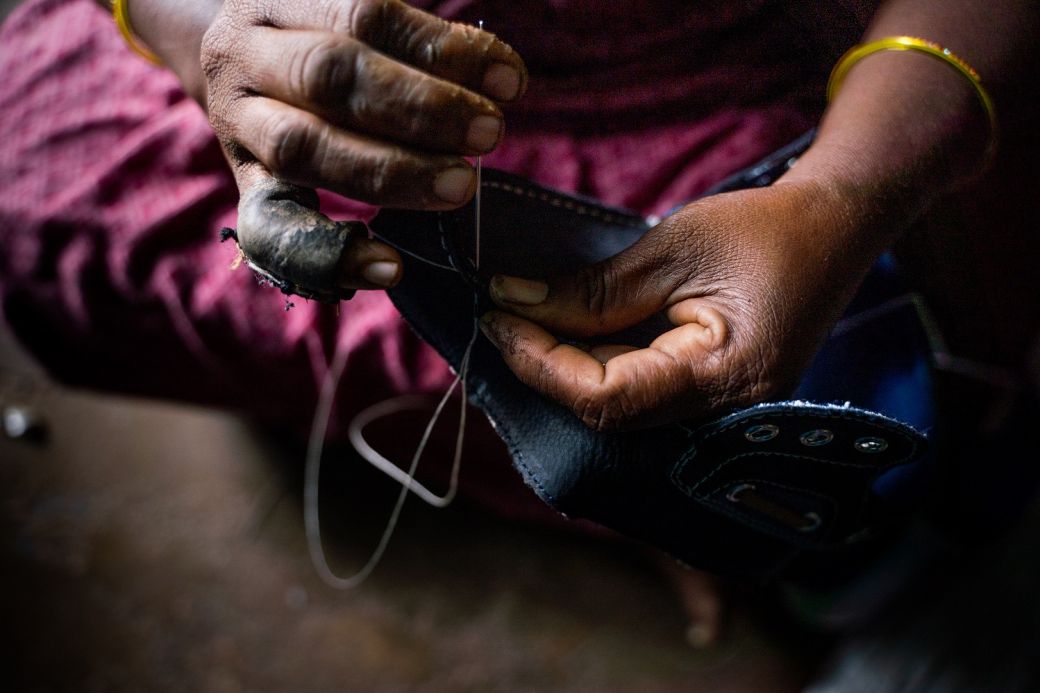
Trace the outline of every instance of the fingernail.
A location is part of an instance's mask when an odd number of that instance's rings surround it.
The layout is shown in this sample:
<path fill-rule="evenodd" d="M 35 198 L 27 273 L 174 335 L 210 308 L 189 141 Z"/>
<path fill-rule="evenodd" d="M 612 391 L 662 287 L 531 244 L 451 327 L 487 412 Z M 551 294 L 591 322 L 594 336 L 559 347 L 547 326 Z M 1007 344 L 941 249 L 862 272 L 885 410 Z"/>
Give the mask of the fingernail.
<path fill-rule="evenodd" d="M 689 645 L 695 649 L 704 649 L 712 646 L 715 642 L 716 638 L 714 629 L 706 623 L 691 623 L 687 629 L 686 634 L 686 639 Z"/>
<path fill-rule="evenodd" d="M 460 204 L 466 200 L 475 179 L 475 175 L 471 168 L 455 167 L 441 172 L 434 181 L 434 193 L 443 200 L 455 204 Z"/>
<path fill-rule="evenodd" d="M 479 328 L 486 338 L 497 348 L 498 346 L 497 339 L 492 327 L 492 321 L 489 313 L 485 313 L 479 320 Z"/>
<path fill-rule="evenodd" d="M 531 306 L 541 304 L 547 297 L 549 288 L 546 283 L 538 281 L 500 275 L 496 275 L 492 280 L 490 286 L 494 298 L 509 303 Z"/>
<path fill-rule="evenodd" d="M 482 115 L 475 118 L 471 121 L 466 138 L 466 145 L 474 150 L 482 152 L 489 152 L 495 147 L 501 134 L 502 124 L 501 120 L 493 116 Z"/>
<path fill-rule="evenodd" d="M 495 63 L 489 67 L 485 74 L 483 82 L 483 92 L 494 98 L 503 101 L 510 101 L 518 96 L 521 83 L 519 72 L 513 67 L 503 63 Z"/>
<path fill-rule="evenodd" d="M 389 261 L 377 261 L 364 266 L 361 273 L 363 278 L 367 281 L 378 286 L 387 287 L 393 286 L 396 282 L 399 272 L 399 267 L 398 263 Z"/>

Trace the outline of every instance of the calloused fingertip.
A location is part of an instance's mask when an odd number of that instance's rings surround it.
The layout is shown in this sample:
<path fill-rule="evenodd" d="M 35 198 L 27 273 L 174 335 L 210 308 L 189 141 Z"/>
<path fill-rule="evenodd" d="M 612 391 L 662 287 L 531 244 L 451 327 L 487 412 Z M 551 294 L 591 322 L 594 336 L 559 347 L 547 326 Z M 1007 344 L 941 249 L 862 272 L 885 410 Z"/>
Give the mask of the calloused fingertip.
<path fill-rule="evenodd" d="M 377 286 L 384 288 L 390 288 L 396 285 L 400 281 L 401 268 L 400 264 L 396 262 L 384 260 L 380 260 L 366 265 L 362 268 L 361 275 L 365 280 Z"/>
<path fill-rule="evenodd" d="M 471 121 L 467 131 L 466 140 L 466 146 L 472 150 L 484 154 L 490 152 L 496 147 L 502 135 L 503 127 L 503 122 L 501 118 L 490 115 L 479 115 Z"/>
<path fill-rule="evenodd" d="M 492 299 L 498 303 L 502 303 L 519 306 L 534 306 L 543 303 L 548 296 L 549 290 L 548 284 L 540 281 L 520 278 L 503 275 L 495 275 L 488 286 Z"/>
<path fill-rule="evenodd" d="M 496 62 L 491 65 L 485 73 L 482 83 L 482 91 L 496 100 L 507 102 L 517 99 L 521 94 L 524 80 L 520 72 L 516 67 L 500 62 Z"/>
<path fill-rule="evenodd" d="M 494 311 L 489 311 L 481 315 L 478 321 L 478 326 L 485 337 L 497 348 L 499 348 L 494 322 Z"/>
<path fill-rule="evenodd" d="M 434 192 L 439 199 L 453 205 L 461 205 L 471 196 L 476 184 L 476 175 L 472 168 L 460 166 L 454 166 L 443 171 L 436 176 L 433 185 Z"/>

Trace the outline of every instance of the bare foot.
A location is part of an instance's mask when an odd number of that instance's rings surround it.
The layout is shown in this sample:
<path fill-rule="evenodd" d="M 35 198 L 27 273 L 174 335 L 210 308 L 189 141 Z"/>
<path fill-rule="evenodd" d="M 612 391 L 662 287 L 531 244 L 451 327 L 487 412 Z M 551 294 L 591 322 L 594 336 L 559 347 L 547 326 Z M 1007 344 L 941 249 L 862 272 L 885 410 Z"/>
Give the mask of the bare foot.
<path fill-rule="evenodd" d="M 721 635 L 724 603 L 720 579 L 712 574 L 685 566 L 664 553 L 653 552 L 650 557 L 660 568 L 674 589 L 689 620 L 686 636 L 688 642 L 694 649 L 706 649 L 717 644 Z"/>

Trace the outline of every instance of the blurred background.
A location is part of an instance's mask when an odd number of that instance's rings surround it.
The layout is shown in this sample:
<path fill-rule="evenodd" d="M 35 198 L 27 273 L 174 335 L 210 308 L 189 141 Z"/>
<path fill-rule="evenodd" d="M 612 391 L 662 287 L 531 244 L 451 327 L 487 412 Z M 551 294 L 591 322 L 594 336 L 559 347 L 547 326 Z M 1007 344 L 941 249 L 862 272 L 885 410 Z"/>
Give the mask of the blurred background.
<path fill-rule="evenodd" d="M 224 412 L 68 390 L 47 378 L 6 332 L 0 331 L 0 401 L 7 431 L 0 439 L 0 601 L 6 690 L 25 691 L 775 691 L 800 690 L 823 644 L 799 638 L 749 601 L 735 596 L 721 645 L 697 651 L 686 642 L 687 619 L 672 587 L 645 552 L 629 544 L 512 523 L 459 504 L 441 512 L 410 501 L 382 564 L 360 589 L 343 593 L 324 586 L 309 563 L 301 512 L 303 448 Z M 343 450 L 329 450 L 322 476 L 323 528 L 333 568 L 348 574 L 368 558 L 393 502 L 395 485 Z"/>
<path fill-rule="evenodd" d="M 3 653 L 3 690 L 20 691 L 732 691 L 799 690 L 823 648 L 819 641 L 794 639 L 759 608 L 734 597 L 721 645 L 697 651 L 685 640 L 688 621 L 672 584 L 643 550 L 625 543 L 513 523 L 459 504 L 441 512 L 410 501 L 382 564 L 360 589 L 343 594 L 321 583 L 308 559 L 301 509 L 303 446 L 221 411 L 70 390 L 51 381 L 0 324 L 0 649 Z M 349 574 L 367 559 L 386 521 L 397 489 L 346 450 L 329 450 L 322 477 L 323 529 L 333 569 Z M 18 1 L 0 0 L 0 22 Z"/>
<path fill-rule="evenodd" d="M 1040 691 L 1040 506 L 1035 505 L 1011 535 L 968 550 L 950 550 L 885 609 L 839 639 L 800 627 L 777 608 L 776 595 L 727 588 L 723 637 L 715 647 L 696 650 L 688 640 L 689 620 L 671 574 L 645 550 L 620 539 L 506 520 L 460 502 L 445 511 L 409 501 L 383 562 L 361 589 L 338 593 L 320 581 L 309 560 L 301 509 L 303 442 L 223 411 L 69 389 L 51 381 L 0 324 L 0 651 L 3 655 L 2 691 L 444 691 L 751 692 Z M 350 574 L 369 558 L 394 503 L 397 487 L 346 449 L 330 449 L 322 472 L 322 527 L 331 564 L 340 574 Z M 985 482 L 989 465 L 1003 461 L 1035 465 L 1032 419 L 1015 422 L 1016 440 L 998 440 L 978 457 L 970 483 Z M 0 0 L 0 21 L 18 2 Z"/>

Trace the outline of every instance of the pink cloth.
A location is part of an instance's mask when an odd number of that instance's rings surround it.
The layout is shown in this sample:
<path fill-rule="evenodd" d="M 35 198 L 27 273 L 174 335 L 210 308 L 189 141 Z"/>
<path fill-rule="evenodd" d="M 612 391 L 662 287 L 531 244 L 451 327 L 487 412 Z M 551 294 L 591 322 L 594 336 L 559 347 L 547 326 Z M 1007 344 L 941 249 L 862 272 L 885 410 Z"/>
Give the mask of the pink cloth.
<path fill-rule="evenodd" d="M 402 392 L 441 392 L 450 378 L 444 362 L 410 332 L 382 292 L 364 292 L 338 309 L 294 298 L 291 311 L 279 291 L 259 287 L 247 269 L 230 270 L 237 248 L 216 242 L 219 228 L 235 225 L 236 189 L 203 111 L 183 94 L 172 74 L 146 64 L 127 50 L 109 17 L 89 0 L 28 0 L 0 28 L 0 307 L 9 326 L 55 376 L 71 384 L 238 408 L 260 418 L 305 429 L 313 412 L 317 390 L 336 346 L 351 353 L 339 395 L 339 422 L 361 407 Z M 508 113 L 509 135 L 484 163 L 646 212 L 661 213 L 807 129 L 821 105 L 822 68 L 792 40 L 775 40 L 786 31 L 772 2 L 673 2 L 617 3 L 599 2 L 441 2 L 436 10 L 465 21 L 482 19 L 526 56 L 532 75 L 529 95 Z M 368 218 L 372 210 L 325 193 L 324 210 L 332 216 Z M 481 485 L 478 471 L 466 486 Z"/>

